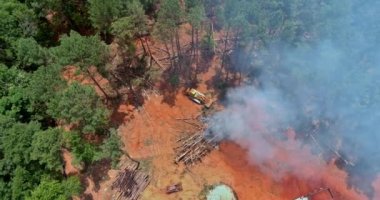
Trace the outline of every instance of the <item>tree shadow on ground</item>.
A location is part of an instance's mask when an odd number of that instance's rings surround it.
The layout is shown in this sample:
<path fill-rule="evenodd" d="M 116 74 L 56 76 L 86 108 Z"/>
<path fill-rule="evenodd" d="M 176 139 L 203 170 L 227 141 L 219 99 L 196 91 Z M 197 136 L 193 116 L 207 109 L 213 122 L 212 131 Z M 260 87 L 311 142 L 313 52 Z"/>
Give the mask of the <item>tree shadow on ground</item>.
<path fill-rule="evenodd" d="M 83 188 L 88 188 L 89 184 L 89 181 L 87 180 L 87 176 L 83 175 L 80 175 L 80 179 L 81 185 Z M 85 194 L 83 190 L 83 193 L 80 195 L 80 199 L 83 200 L 93 200 L 93 198 L 92 194 L 86 193 Z"/>
<path fill-rule="evenodd" d="M 128 115 L 128 113 L 124 112 L 120 112 L 118 111 L 118 107 L 117 107 L 115 108 L 114 108 L 112 113 L 110 122 L 112 127 L 118 127 L 122 125 L 125 121 L 125 119 Z"/>
<path fill-rule="evenodd" d="M 116 128 L 116 129 L 127 122 L 133 119 L 134 119 L 134 112 L 133 112 L 135 108 L 133 107 L 129 107 L 130 103 L 129 105 L 128 102 L 122 102 L 122 100 L 119 104 L 115 105 L 112 109 L 111 119 L 110 122 L 110 126 Z M 125 105 L 126 106 L 125 110 L 121 110 L 120 112 L 119 108 L 121 105 Z"/>
<path fill-rule="evenodd" d="M 128 96 L 128 102 L 132 105 L 137 108 L 137 107 L 141 107 L 145 103 L 145 99 L 143 95 L 143 89 L 141 88 L 136 88 L 138 89 L 131 90 L 129 91 Z"/>
<path fill-rule="evenodd" d="M 184 67 L 189 65 L 185 62 L 183 62 L 181 67 L 172 66 L 167 68 L 162 74 L 162 79 L 159 85 L 159 90 L 160 92 L 163 96 L 162 103 L 166 103 L 170 106 L 174 106 L 176 101 L 176 96 L 180 90 L 180 89 L 182 85 L 187 85 L 190 76 L 189 75 L 188 67 Z"/>
<path fill-rule="evenodd" d="M 81 200 L 93 200 L 94 199 L 92 195 L 92 194 L 85 193 L 87 194 L 82 194 L 80 197 Z"/>
<path fill-rule="evenodd" d="M 152 89 L 153 85 L 151 78 L 151 73 L 152 68 L 147 64 L 144 55 L 140 58 L 129 59 L 127 57 L 125 60 L 116 66 L 112 67 L 112 69 L 109 69 L 109 74 L 108 78 L 111 86 L 118 92 L 119 100 L 118 105 L 124 101 L 124 103 L 128 103 L 136 107 L 142 106 L 145 102 L 144 103 L 143 90 L 146 89 Z"/>
<path fill-rule="evenodd" d="M 215 58 L 213 54 L 208 54 L 204 52 L 203 52 L 199 60 L 201 61 L 199 62 L 195 72 L 197 74 L 205 73 L 209 70 L 213 63 L 214 59 Z"/>
<path fill-rule="evenodd" d="M 205 82 L 207 87 L 207 89 L 214 89 L 216 93 L 217 95 L 218 93 L 218 99 L 224 99 L 225 96 L 228 88 L 228 83 L 225 82 L 224 75 L 223 71 L 219 68 L 217 68 L 214 76 L 210 79 Z"/>
<path fill-rule="evenodd" d="M 207 72 L 211 66 L 212 57 L 203 58 L 203 57 L 199 58 L 198 67 L 193 58 L 188 56 L 183 56 L 180 61 L 181 62 L 180 67 L 177 63 L 167 68 L 162 74 L 162 80 L 159 89 L 163 97 L 162 103 L 165 103 L 171 106 L 175 106 L 176 96 L 182 87 L 189 88 L 196 88 L 200 81 L 197 79 L 197 75 Z"/>
<path fill-rule="evenodd" d="M 108 176 L 108 172 L 111 168 L 111 161 L 108 159 L 102 159 L 104 160 L 97 161 L 88 166 L 85 171 L 85 177 L 91 178 L 94 183 L 94 191 L 97 192 L 100 188 L 100 183 L 105 180 L 109 178 Z"/>
<path fill-rule="evenodd" d="M 160 83 L 159 90 L 163 97 L 162 102 L 167 104 L 170 106 L 174 106 L 176 101 L 176 96 L 178 92 L 179 88 L 180 87 L 173 84 L 169 81 L 164 79 L 164 80 Z M 168 79 L 173 79 L 173 77 L 168 77 Z M 170 76 L 169 74 L 168 76 Z M 174 78 L 175 80 L 175 77 Z"/>

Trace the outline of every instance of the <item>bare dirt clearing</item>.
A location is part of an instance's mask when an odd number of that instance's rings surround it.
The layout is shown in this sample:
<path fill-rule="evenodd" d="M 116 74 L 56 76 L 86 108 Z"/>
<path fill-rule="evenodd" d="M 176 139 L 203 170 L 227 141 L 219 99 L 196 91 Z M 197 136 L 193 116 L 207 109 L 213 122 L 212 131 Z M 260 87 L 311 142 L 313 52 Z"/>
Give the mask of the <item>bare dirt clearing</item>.
<path fill-rule="evenodd" d="M 199 129 L 198 125 L 185 123 L 177 118 L 190 118 L 198 116 L 201 112 L 201 106 L 195 104 L 180 92 L 175 95 L 175 106 L 163 102 L 164 97 L 156 94 L 149 95 L 143 107 L 133 110 L 131 106 L 120 105 L 116 115 L 125 121 L 119 130 L 125 145 L 125 150 L 133 158 L 140 161 L 140 167 L 151 175 L 151 182 L 140 198 L 146 200 L 158 199 L 187 200 L 198 200 L 202 191 L 205 186 L 223 182 L 231 186 L 236 192 L 239 199 L 244 200 L 258 199 L 263 200 L 285 200 L 292 199 L 325 186 L 330 187 L 333 191 L 336 199 L 348 200 L 367 199 L 360 195 L 353 190 L 347 188 L 345 181 L 347 175 L 342 171 L 331 165 L 316 174 L 317 178 L 310 180 L 301 180 L 292 174 L 277 180 L 261 171 L 254 163 L 247 160 L 247 152 L 236 144 L 228 142 L 221 143 L 219 150 L 215 150 L 198 165 L 188 169 L 181 165 L 174 164 L 174 153 L 173 148 L 176 144 L 176 140 L 184 134 L 197 132 Z M 91 192 L 94 199 L 107 199 L 113 195 L 109 188 L 111 180 L 115 177 L 113 170 L 109 173 L 110 179 L 101 184 L 100 189 L 95 192 Z M 184 191 L 168 195 L 165 192 L 166 186 L 182 182 Z M 312 169 L 303 173 L 315 173 L 314 167 L 305 162 L 305 166 L 300 166 L 300 170 Z M 326 200 L 328 195 L 322 194 L 315 196 L 315 200 Z M 204 77 L 204 82 L 214 75 L 211 69 Z M 319 159 L 306 150 L 301 154 L 309 154 L 311 159 Z M 207 86 L 202 83 L 199 88 L 206 91 Z"/>
<path fill-rule="evenodd" d="M 330 187 L 336 200 L 361 200 L 367 199 L 353 189 L 348 188 L 346 182 L 347 174 L 332 164 L 320 170 L 313 166 L 313 162 L 306 161 L 301 163 L 299 168 L 303 173 L 314 177 L 310 179 L 301 179 L 292 174 L 276 179 L 263 172 L 256 166 L 255 162 L 247 160 L 247 151 L 236 144 L 229 142 L 223 142 L 218 150 L 205 157 L 202 163 L 187 169 L 182 164 L 178 165 L 174 163 L 175 153 L 173 149 L 176 145 L 177 139 L 186 134 L 191 134 L 200 130 L 202 123 L 195 121 L 186 124 L 181 118 L 194 118 L 200 115 L 202 111 L 202 107 L 189 100 L 183 93 L 184 88 L 177 88 L 173 90 L 166 90 L 167 82 L 163 82 L 156 87 L 161 88 L 161 94 L 154 92 L 145 96 L 144 106 L 138 108 L 125 104 L 121 104 L 112 115 L 112 121 L 120 125 L 119 132 L 125 145 L 124 151 L 128 153 L 133 159 L 140 161 L 140 169 L 149 174 L 151 179 L 150 184 L 140 197 L 144 200 L 196 200 L 200 198 L 205 187 L 213 184 L 224 183 L 232 187 L 240 200 L 291 200 L 323 187 Z M 100 186 L 95 186 L 92 176 L 87 176 L 88 186 L 84 197 L 101 200 L 112 199 L 111 183 L 115 180 L 117 170 L 110 170 L 103 181 L 99 179 Z M 217 65 L 218 59 L 214 58 L 211 67 L 201 66 L 203 74 L 200 75 L 198 89 L 203 92 L 213 92 L 212 88 L 218 80 Z M 288 156 L 309 156 L 311 160 L 316 161 L 321 160 L 316 156 L 311 154 L 309 149 L 301 152 L 295 152 L 291 155 L 280 155 L 281 160 L 273 161 L 275 165 L 285 161 Z M 182 182 L 183 191 L 167 195 L 166 186 Z M 313 200 L 325 200 L 329 198 L 328 194 L 322 193 L 315 196 Z M 156 55 L 163 58 L 166 54 Z M 122 163 L 127 159 L 126 155 L 121 162 Z M 291 138 L 287 142 L 292 143 Z"/>
<path fill-rule="evenodd" d="M 177 139 L 183 134 L 187 132 L 196 132 L 198 127 L 190 125 L 176 119 L 176 118 L 191 117 L 197 116 L 201 110 L 200 106 L 196 105 L 181 94 L 177 94 L 176 105 L 172 107 L 166 104 L 161 104 L 162 96 L 151 96 L 141 111 L 135 111 L 133 119 L 127 121 L 125 125 L 121 130 L 123 140 L 126 145 L 126 151 L 135 159 L 140 160 L 142 165 L 151 175 L 152 179 L 151 183 L 142 195 L 142 199 L 171 199 L 175 200 L 182 199 L 198 199 L 201 192 L 205 185 L 210 185 L 222 182 L 231 186 L 236 192 L 239 198 L 244 200 L 257 199 L 261 199 L 265 200 L 270 199 L 291 199 L 324 186 L 329 186 L 334 192 L 337 199 L 366 199 L 353 191 L 346 188 L 345 180 L 346 174 L 338 169 L 333 165 L 316 175 L 321 177 L 311 180 L 301 180 L 291 175 L 277 181 L 263 173 L 255 165 L 255 163 L 249 163 L 246 159 L 246 151 L 237 145 L 227 142 L 221 144 L 220 149 L 213 152 L 200 164 L 188 170 L 181 165 L 176 165 L 173 160 L 174 156 L 173 148 Z M 166 186 L 182 181 L 184 191 L 175 194 L 167 195 L 165 193 Z M 314 169 L 314 166 L 300 166 L 301 170 L 307 168 Z M 326 199 L 326 195 L 322 194 L 315 199 Z M 309 156 L 313 159 L 313 154 Z M 309 173 L 314 173 L 313 169 Z"/>

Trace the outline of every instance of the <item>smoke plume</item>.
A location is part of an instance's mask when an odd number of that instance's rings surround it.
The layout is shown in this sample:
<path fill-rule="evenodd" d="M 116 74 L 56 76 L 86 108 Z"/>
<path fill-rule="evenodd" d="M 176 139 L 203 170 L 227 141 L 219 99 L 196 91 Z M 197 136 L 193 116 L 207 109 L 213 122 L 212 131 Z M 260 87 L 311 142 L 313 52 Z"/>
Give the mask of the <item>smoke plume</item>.
<path fill-rule="evenodd" d="M 285 174 L 292 173 L 301 177 L 308 175 L 300 170 L 303 162 L 316 162 L 314 165 L 322 169 L 327 162 L 334 161 L 337 166 L 347 171 L 349 175 L 348 183 L 366 194 L 370 200 L 374 198 L 374 190 L 371 185 L 380 171 L 380 136 L 378 132 L 380 128 L 380 1 L 345 0 L 340 2 L 342 10 L 338 16 L 326 16 L 318 20 L 328 23 L 328 28 L 319 34 L 319 38 L 308 44 L 292 46 L 280 41 L 273 44 L 265 51 L 256 51 L 252 50 L 250 58 L 245 60 L 246 64 L 260 71 L 260 75 L 251 78 L 257 80 L 259 84 L 233 89 L 228 92 L 225 102 L 226 106 L 224 110 L 211 117 L 209 131 L 225 139 L 234 141 L 247 150 L 252 161 L 264 171 L 278 178 Z M 322 155 L 326 163 L 307 160 L 307 156 L 300 158 L 292 158 L 292 152 L 302 151 L 309 147 L 316 154 Z M 282 163 L 272 164 L 284 155 L 287 159 L 277 161 Z"/>

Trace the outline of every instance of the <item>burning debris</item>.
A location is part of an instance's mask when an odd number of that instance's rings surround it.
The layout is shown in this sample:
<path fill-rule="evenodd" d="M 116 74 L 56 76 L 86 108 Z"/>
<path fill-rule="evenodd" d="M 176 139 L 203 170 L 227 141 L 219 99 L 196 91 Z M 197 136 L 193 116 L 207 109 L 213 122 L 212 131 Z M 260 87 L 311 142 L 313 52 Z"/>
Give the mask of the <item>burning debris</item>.
<path fill-rule="evenodd" d="M 186 136 L 178 140 L 179 146 L 175 148 L 176 157 L 175 158 L 175 163 L 177 164 L 181 162 L 182 162 L 187 166 L 195 165 L 199 162 L 201 162 L 202 158 L 212 151 L 217 145 L 218 143 L 216 137 L 211 137 L 207 136 L 203 133 L 197 133 L 195 134 L 190 136 Z"/>
<path fill-rule="evenodd" d="M 149 176 L 146 174 L 138 170 L 138 166 L 139 166 L 138 162 L 134 162 L 130 164 L 123 170 L 123 171 L 118 174 L 116 179 L 113 183 L 111 187 L 114 190 L 116 190 L 116 194 L 114 198 L 112 199 L 121 200 L 136 200 L 138 199 L 140 195 L 148 185 L 150 181 Z"/>

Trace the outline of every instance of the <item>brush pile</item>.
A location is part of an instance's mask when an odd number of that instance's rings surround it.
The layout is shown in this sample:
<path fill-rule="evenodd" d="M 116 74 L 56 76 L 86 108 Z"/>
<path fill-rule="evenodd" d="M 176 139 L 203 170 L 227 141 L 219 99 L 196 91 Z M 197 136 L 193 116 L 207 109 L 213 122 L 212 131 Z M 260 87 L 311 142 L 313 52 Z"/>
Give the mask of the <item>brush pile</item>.
<path fill-rule="evenodd" d="M 176 164 L 182 162 L 187 166 L 195 165 L 199 162 L 201 162 L 202 158 L 212 151 L 217 145 L 217 141 L 215 137 L 208 138 L 207 139 L 203 133 L 197 133 L 190 136 L 187 136 L 179 139 L 177 142 L 180 145 L 174 149 L 176 154 L 175 160 L 174 160 Z"/>
<path fill-rule="evenodd" d="M 121 172 L 118 174 L 116 179 L 113 183 L 111 187 L 111 189 L 116 191 L 116 196 L 112 199 L 121 200 L 136 200 L 138 199 L 140 195 L 148 185 L 150 181 L 149 176 L 146 174 L 138 170 L 138 163 L 131 163 Z"/>

